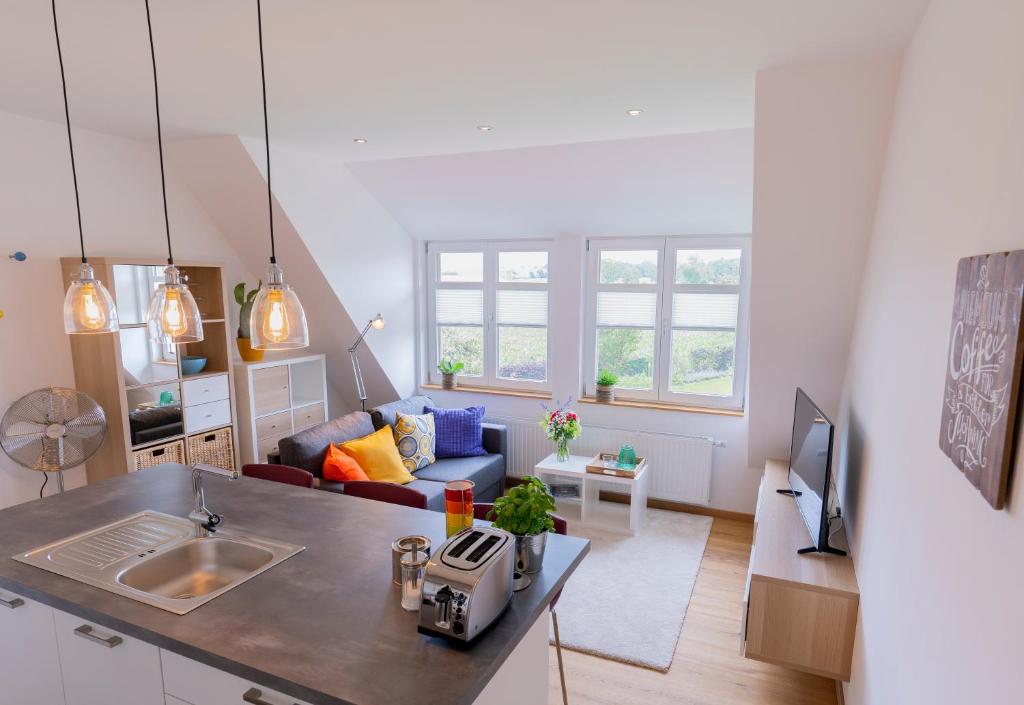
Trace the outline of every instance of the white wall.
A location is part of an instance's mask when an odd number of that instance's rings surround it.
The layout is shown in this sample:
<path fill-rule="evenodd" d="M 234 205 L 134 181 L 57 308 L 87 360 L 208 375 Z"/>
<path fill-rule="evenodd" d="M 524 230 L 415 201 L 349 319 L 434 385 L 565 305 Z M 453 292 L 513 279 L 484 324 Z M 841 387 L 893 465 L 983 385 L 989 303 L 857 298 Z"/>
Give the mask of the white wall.
<path fill-rule="evenodd" d="M 848 705 L 899 703 L 1017 705 L 1024 699 L 1020 638 L 1024 615 L 1021 587 L 1024 582 L 1024 485 L 1018 456 L 1007 510 L 994 511 L 937 447 L 956 263 L 960 257 L 1024 247 L 1024 44 L 1020 40 L 1024 6 L 1019 0 L 933 0 L 906 54 L 876 223 L 868 258 L 844 396 L 842 462 L 844 507 L 851 532 L 862 601 L 852 679 L 845 692 Z"/>
<path fill-rule="evenodd" d="M 275 196 L 307 249 L 359 330 L 379 312 L 385 316 L 386 328 L 368 334 L 365 343 L 386 375 L 398 397 L 408 396 L 415 387 L 415 342 L 414 256 L 412 240 L 393 218 L 353 176 L 342 161 L 317 154 L 289 149 L 273 149 L 272 154 L 272 180 Z M 244 145 L 261 171 L 265 169 L 265 146 L 262 141 L 242 139 Z M 379 403 L 389 400 L 377 398 L 369 401 Z"/>
<path fill-rule="evenodd" d="M 561 234 L 591 236 L 653 236 L 718 233 L 750 233 L 751 222 L 753 167 L 753 130 L 748 128 L 449 155 L 359 162 L 349 165 L 353 173 L 413 237 L 426 240 L 533 237 Z"/>
<path fill-rule="evenodd" d="M 62 319 L 63 290 L 59 257 L 78 255 L 77 229 L 65 126 L 0 111 L 0 252 L 0 308 L 6 313 L 0 320 L 0 411 L 27 392 L 45 386 L 75 386 L 69 346 Z M 87 252 L 94 256 L 166 257 L 156 145 L 75 130 L 75 141 Z M 254 280 L 172 170 L 167 181 L 175 257 L 224 263 L 228 278 Z M 0 508 L 37 497 L 42 475 L 21 468 L 0 452 Z M 81 468 L 68 473 L 67 484 L 73 487 L 85 482 Z M 16 249 L 28 253 L 28 261 L 12 263 L 5 255 Z"/>
<path fill-rule="evenodd" d="M 795 389 L 800 386 L 834 418 L 837 411 L 867 246 L 872 226 L 900 64 L 899 56 L 885 55 L 834 63 L 783 67 L 759 72 L 756 82 L 755 146 L 750 375 L 749 380 L 749 465 L 762 468 L 765 457 L 788 457 Z"/>

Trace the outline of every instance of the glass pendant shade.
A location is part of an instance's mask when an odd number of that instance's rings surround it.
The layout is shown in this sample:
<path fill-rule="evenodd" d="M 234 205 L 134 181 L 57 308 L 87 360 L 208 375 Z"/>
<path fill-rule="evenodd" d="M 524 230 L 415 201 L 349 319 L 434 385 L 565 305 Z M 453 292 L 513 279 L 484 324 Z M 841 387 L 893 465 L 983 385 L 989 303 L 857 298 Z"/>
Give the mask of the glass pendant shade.
<path fill-rule="evenodd" d="M 251 348 L 262 350 L 287 350 L 307 347 L 309 343 L 308 328 L 304 310 L 298 297 L 291 287 L 283 282 L 283 270 L 274 262 L 270 267 L 268 275 L 268 283 L 261 287 L 253 303 L 250 322 Z"/>
<path fill-rule="evenodd" d="M 202 341 L 204 337 L 202 323 L 197 304 L 187 285 L 181 281 L 180 270 L 171 265 L 165 268 L 165 282 L 159 286 L 151 299 L 147 318 L 150 338 L 155 341 L 165 344 L 176 344 Z"/>
<path fill-rule="evenodd" d="M 65 332 L 69 334 L 86 334 L 115 332 L 119 330 L 118 316 L 112 298 L 102 282 L 95 278 L 93 267 L 84 261 L 80 266 L 78 276 L 72 280 L 66 294 L 63 310 Z"/>

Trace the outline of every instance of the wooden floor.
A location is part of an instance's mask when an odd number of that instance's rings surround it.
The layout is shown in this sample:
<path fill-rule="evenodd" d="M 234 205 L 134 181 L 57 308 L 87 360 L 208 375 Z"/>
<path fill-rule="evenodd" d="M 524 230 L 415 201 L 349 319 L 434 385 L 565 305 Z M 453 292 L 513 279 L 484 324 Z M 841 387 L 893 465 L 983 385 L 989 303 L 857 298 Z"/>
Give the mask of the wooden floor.
<path fill-rule="evenodd" d="M 670 671 L 665 674 L 563 649 L 570 705 L 836 705 L 835 681 L 809 675 L 740 657 L 738 649 L 743 595 L 747 565 L 752 542 L 752 523 L 715 518 Z M 553 646 L 550 650 L 549 705 L 561 705 L 562 701 L 555 651 Z"/>

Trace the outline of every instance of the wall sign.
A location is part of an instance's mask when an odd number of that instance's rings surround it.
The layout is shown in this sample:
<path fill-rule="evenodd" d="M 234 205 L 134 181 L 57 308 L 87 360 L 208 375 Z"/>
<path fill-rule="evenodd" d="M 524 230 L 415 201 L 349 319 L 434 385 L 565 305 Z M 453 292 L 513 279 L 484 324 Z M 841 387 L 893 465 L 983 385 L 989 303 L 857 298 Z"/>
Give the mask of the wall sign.
<path fill-rule="evenodd" d="M 1024 250 L 962 258 L 958 264 L 947 364 L 939 446 L 995 509 L 1001 509 L 1004 504 L 1013 450 L 1017 404 L 1023 352 L 1021 318 L 1024 295 Z"/>

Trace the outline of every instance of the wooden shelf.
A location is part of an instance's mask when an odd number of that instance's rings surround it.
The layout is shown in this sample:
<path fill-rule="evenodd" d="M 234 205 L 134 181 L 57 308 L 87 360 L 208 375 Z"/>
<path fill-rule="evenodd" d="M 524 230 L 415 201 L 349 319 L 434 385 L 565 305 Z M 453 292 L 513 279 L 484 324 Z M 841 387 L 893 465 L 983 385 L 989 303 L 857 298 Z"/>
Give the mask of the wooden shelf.
<path fill-rule="evenodd" d="M 742 410 L 711 407 L 688 406 L 654 401 L 622 400 L 616 400 L 609 402 L 598 401 L 595 397 L 583 397 L 579 398 L 580 403 L 630 408 L 643 408 L 670 411 L 696 413 L 736 417 L 743 417 L 745 412 Z"/>
<path fill-rule="evenodd" d="M 859 604 L 859 591 L 851 557 L 822 554 L 797 555 L 797 549 L 813 543 L 793 498 L 778 494 L 776 490 L 789 488 L 787 461 L 768 460 L 761 483 L 755 520 L 754 543 L 749 564 L 741 648 L 746 657 L 840 680 L 849 680 Z"/>

